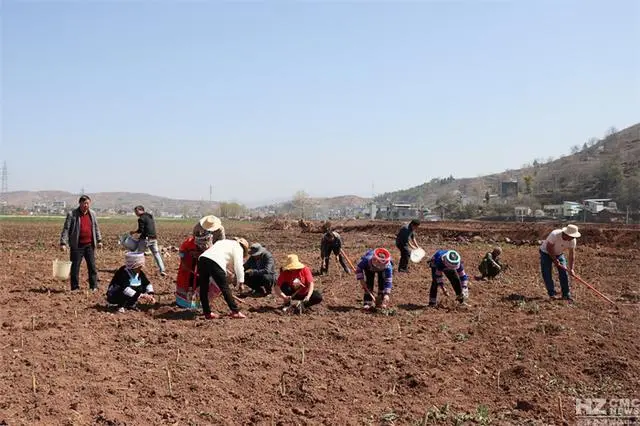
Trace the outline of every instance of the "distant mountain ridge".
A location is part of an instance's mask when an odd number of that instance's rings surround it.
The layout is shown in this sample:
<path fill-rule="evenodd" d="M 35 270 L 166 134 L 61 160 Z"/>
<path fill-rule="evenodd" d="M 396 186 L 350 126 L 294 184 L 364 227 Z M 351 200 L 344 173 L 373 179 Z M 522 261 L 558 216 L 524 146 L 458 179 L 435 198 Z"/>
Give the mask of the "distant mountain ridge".
<path fill-rule="evenodd" d="M 214 211 L 220 203 L 216 202 L 174 199 L 143 193 L 117 192 L 99 192 L 87 194 L 92 198 L 92 208 L 101 210 L 130 211 L 137 205 L 143 205 L 148 210 L 156 213 L 165 212 L 171 214 L 191 214 Z M 8 204 L 16 207 L 29 208 L 38 203 L 49 204 L 64 201 L 68 207 L 75 207 L 78 203 L 79 194 L 74 194 L 69 192 L 52 190 L 54 191 L 20 191 L 8 192 L 6 196 Z"/>
<path fill-rule="evenodd" d="M 175 199 L 143 193 L 117 192 L 99 192 L 87 194 L 92 198 L 92 208 L 106 211 L 112 209 L 117 212 L 122 211 L 131 212 L 136 205 L 143 205 L 148 211 L 152 211 L 156 214 L 163 212 L 170 214 L 180 214 L 195 215 L 215 212 L 221 203 L 217 201 L 212 202 L 182 199 Z M 68 208 L 77 206 L 79 195 L 68 192 L 51 190 L 53 191 L 16 191 L 7 193 L 6 198 L 9 205 L 29 209 L 36 204 L 40 203 L 49 205 L 54 202 L 65 201 Z M 309 198 L 315 205 L 326 208 L 335 209 L 349 207 L 357 207 L 370 201 L 370 199 L 353 196 L 340 196 L 336 197 Z M 292 201 L 276 202 L 272 206 L 282 206 Z M 268 206 L 261 206 L 262 210 Z"/>

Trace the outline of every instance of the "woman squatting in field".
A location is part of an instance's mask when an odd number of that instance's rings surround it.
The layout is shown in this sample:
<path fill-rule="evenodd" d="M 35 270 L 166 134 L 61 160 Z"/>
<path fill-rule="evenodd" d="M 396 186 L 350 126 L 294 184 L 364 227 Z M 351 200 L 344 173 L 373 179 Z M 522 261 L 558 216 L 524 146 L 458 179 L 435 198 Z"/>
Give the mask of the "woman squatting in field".
<path fill-rule="evenodd" d="M 287 310 L 293 300 L 301 301 L 297 308 L 298 314 L 302 311 L 301 307 L 307 308 L 320 303 L 323 299 L 321 294 L 315 287 L 311 269 L 299 261 L 298 255 L 293 254 L 288 255 L 286 264 L 283 266 L 279 275 L 275 289 L 275 295 L 284 300 L 283 310 Z"/>
<path fill-rule="evenodd" d="M 107 291 L 107 303 L 118 306 L 118 312 L 125 312 L 125 309 L 135 309 L 137 303 L 140 298 L 145 299 L 151 303 L 155 303 L 153 286 L 148 279 L 142 269 L 145 263 L 144 253 L 136 252 L 130 252 L 125 254 L 125 265 L 121 266 L 115 273 L 111 281 Z"/>
<path fill-rule="evenodd" d="M 376 248 L 375 250 L 371 249 L 364 254 L 356 266 L 356 277 L 365 291 L 364 293 L 363 310 L 371 310 L 374 306 L 386 309 L 388 306 L 390 295 L 393 285 L 393 264 L 389 251 L 383 248 Z M 374 281 L 377 274 L 378 280 L 378 297 L 376 302 L 373 297 Z"/>
<path fill-rule="evenodd" d="M 467 306 L 469 278 L 465 272 L 462 260 L 458 252 L 451 250 L 437 250 L 428 262 L 432 273 L 432 282 L 429 297 L 429 306 L 436 306 L 438 289 L 440 287 L 444 288 L 444 276 L 446 276 L 452 285 L 460 304 Z"/>

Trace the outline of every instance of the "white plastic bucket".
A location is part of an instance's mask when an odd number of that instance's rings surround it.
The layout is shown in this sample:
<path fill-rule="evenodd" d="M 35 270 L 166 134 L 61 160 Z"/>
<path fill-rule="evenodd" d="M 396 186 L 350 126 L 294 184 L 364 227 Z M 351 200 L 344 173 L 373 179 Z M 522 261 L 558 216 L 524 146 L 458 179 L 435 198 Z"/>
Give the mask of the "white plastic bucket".
<path fill-rule="evenodd" d="M 136 251 L 138 247 L 139 243 L 139 240 L 135 239 L 130 235 L 126 234 L 121 237 L 120 242 L 121 245 L 130 251 Z"/>
<path fill-rule="evenodd" d="M 61 261 L 57 259 L 53 261 L 52 268 L 53 277 L 59 279 L 64 280 L 68 279 L 70 275 L 71 263 L 70 261 Z"/>
<path fill-rule="evenodd" d="M 424 257 L 426 253 L 424 249 L 420 248 L 419 248 L 412 250 L 412 251 L 410 255 L 410 260 L 414 263 L 419 263 Z"/>

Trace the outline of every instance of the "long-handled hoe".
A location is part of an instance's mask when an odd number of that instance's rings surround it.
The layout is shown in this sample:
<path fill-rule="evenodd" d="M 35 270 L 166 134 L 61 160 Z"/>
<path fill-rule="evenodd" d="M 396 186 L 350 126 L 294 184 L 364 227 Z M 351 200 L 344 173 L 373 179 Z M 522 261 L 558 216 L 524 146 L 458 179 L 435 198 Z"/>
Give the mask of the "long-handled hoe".
<path fill-rule="evenodd" d="M 342 248 L 340 253 L 344 256 L 352 271 L 355 273 L 355 269 L 356 269 L 350 259 L 346 253 Z M 373 294 L 366 286 L 364 283 L 360 283 L 363 289 L 372 299 L 375 302 L 376 298 Z"/>
<path fill-rule="evenodd" d="M 594 287 L 585 281 L 580 277 L 576 274 L 572 274 L 565 266 L 558 262 L 556 265 L 565 270 L 568 274 L 574 278 L 579 282 L 584 285 L 591 290 L 598 296 L 603 299 L 616 306 L 615 302 L 610 299 Z"/>

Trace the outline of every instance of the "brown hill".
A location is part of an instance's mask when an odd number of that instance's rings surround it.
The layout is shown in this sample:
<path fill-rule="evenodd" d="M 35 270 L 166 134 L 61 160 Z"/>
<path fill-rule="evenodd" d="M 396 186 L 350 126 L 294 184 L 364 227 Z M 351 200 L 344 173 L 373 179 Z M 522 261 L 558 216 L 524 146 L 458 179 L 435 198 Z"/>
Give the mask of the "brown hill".
<path fill-rule="evenodd" d="M 620 206 L 629 206 L 633 209 L 640 207 L 640 123 L 617 132 L 612 132 L 602 140 L 593 139 L 581 146 L 572 147 L 573 154 L 549 161 L 535 160 L 532 164 L 522 168 L 480 177 L 456 179 L 452 177 L 441 179 L 434 179 L 430 182 L 404 190 L 386 193 L 376 197 L 376 202 L 409 202 L 431 207 L 451 203 L 453 198 L 465 198 L 467 203 L 483 204 L 486 193 L 501 194 L 501 182 L 512 180 L 518 182 L 518 199 L 535 207 L 536 204 L 553 203 L 569 200 L 579 201 L 586 198 L 615 198 Z"/>
<path fill-rule="evenodd" d="M 212 203 L 201 201 L 172 199 L 144 193 L 114 192 L 89 193 L 92 199 L 92 207 L 98 210 L 105 210 L 112 209 L 116 211 L 122 211 L 131 212 L 136 205 L 144 205 L 146 209 L 157 213 L 164 212 L 171 214 L 197 215 L 201 213 L 214 211 L 218 205 L 217 201 Z M 14 206 L 29 209 L 37 203 L 50 204 L 56 201 L 65 201 L 70 208 L 77 205 L 79 194 L 74 194 L 62 191 L 16 191 L 6 193 L 7 204 Z"/>

